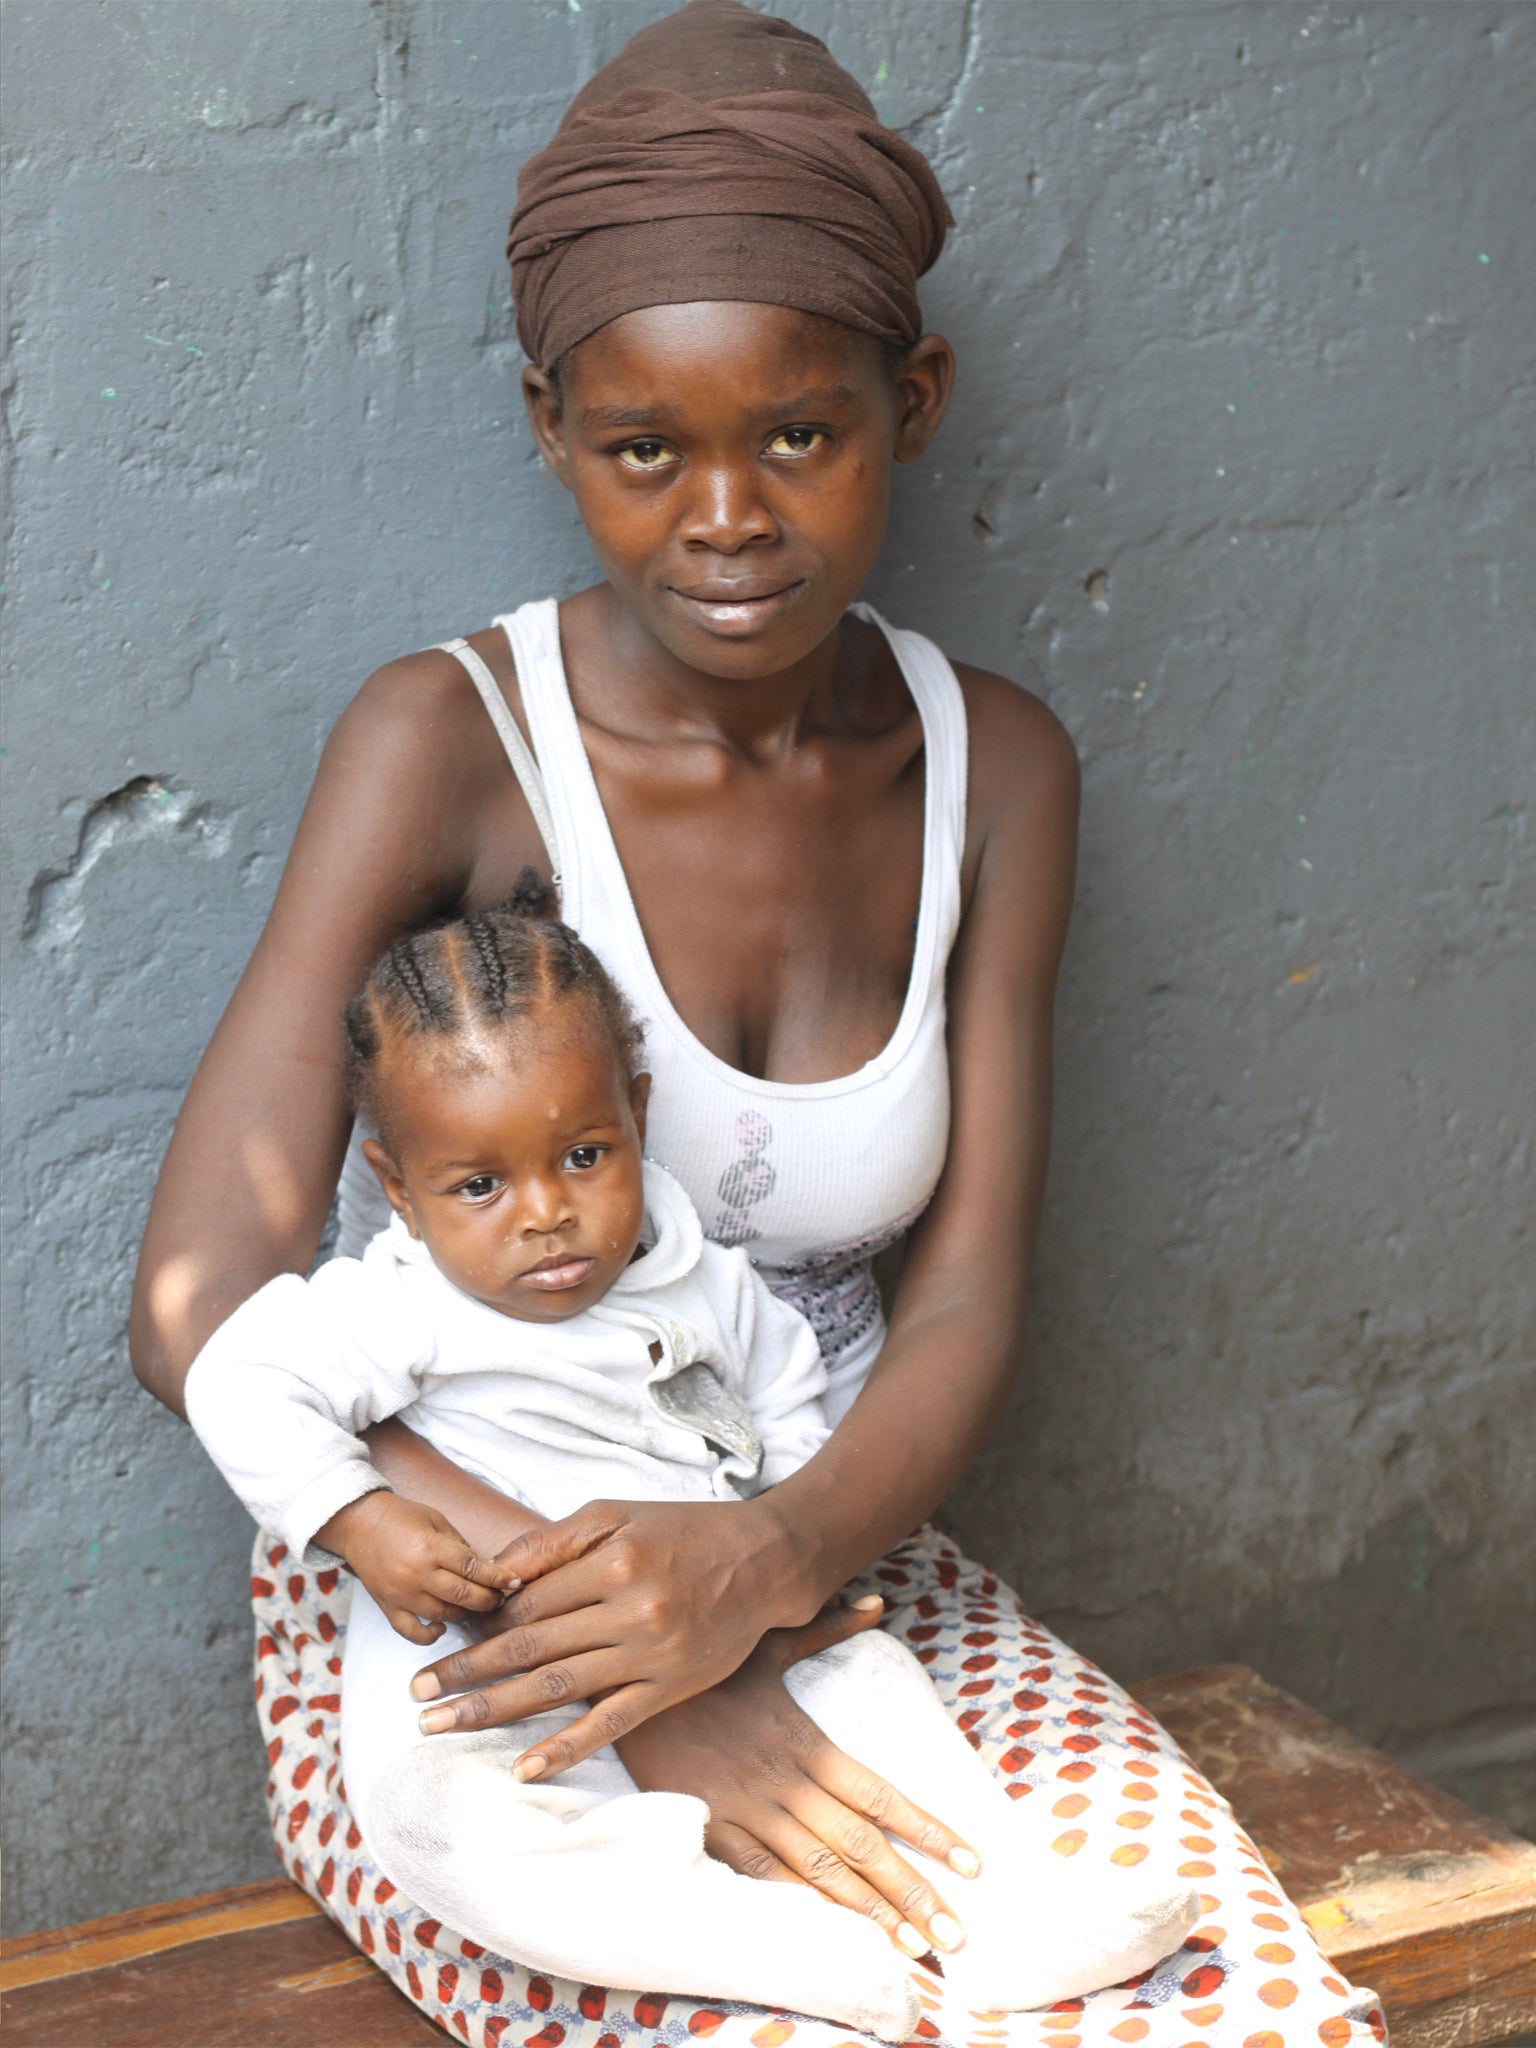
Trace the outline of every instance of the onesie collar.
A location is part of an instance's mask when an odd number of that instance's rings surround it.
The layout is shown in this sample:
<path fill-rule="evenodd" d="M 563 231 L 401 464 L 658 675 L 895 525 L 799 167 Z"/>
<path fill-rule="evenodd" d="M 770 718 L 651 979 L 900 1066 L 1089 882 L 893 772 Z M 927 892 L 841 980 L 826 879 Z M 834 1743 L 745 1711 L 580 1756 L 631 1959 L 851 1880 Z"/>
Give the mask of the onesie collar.
<path fill-rule="evenodd" d="M 699 1264 L 704 1234 L 694 1204 L 676 1179 L 661 1164 L 646 1158 L 643 1168 L 646 1217 L 641 1240 L 643 1251 L 624 1270 L 609 1291 L 609 1297 L 650 1291 L 686 1276 Z"/>

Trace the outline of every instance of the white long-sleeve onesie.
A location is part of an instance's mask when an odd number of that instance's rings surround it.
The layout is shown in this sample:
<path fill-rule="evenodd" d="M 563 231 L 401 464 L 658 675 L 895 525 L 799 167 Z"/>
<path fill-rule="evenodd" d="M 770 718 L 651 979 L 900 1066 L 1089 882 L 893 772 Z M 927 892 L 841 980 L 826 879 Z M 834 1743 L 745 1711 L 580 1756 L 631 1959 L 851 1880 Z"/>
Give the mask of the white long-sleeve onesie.
<path fill-rule="evenodd" d="M 285 1275 L 266 1285 L 213 1335 L 187 1377 L 187 1409 L 197 1433 L 250 1511 L 300 1558 L 323 1559 L 313 1535 L 346 1503 L 380 1484 L 357 1432 L 395 1414 L 455 1462 L 553 1520 L 596 1498 L 680 1500 L 742 1499 L 798 1469 L 828 1435 L 819 1399 L 827 1379 L 810 1325 L 768 1291 L 744 1255 L 705 1241 L 689 1198 L 662 1168 L 646 1165 L 646 1249 L 594 1307 L 559 1324 L 518 1323 L 455 1289 L 397 1219 L 358 1260 L 334 1259 L 307 1282 Z M 487 1947 L 576 1981 L 787 2005 L 897 2040 L 911 2035 L 919 2013 L 911 1970 L 876 1927 L 802 1887 L 745 1880 L 704 1854 L 704 1803 L 680 1794 L 639 1792 L 611 1748 L 551 1780 L 522 1785 L 510 1769 L 521 1752 L 578 1717 L 579 1703 L 495 1731 L 423 1737 L 410 1678 L 469 1639 L 453 1628 L 425 1650 L 397 1636 L 361 1585 L 354 1591 L 344 1663 L 342 1740 L 350 1800 L 377 1863 L 417 1903 Z M 944 1712 L 920 1664 L 878 1630 L 791 1667 L 789 1689 L 834 1742 L 970 1839 L 986 1868 L 973 1884 L 912 1858 L 963 1913 L 971 1938 L 945 1972 L 964 2005 L 996 2010 L 1046 2003 L 1133 1975 L 1176 1947 L 1191 1919 L 1187 1893 L 1143 1880 L 1064 1898 L 1059 1858 L 1048 1858 Z"/>

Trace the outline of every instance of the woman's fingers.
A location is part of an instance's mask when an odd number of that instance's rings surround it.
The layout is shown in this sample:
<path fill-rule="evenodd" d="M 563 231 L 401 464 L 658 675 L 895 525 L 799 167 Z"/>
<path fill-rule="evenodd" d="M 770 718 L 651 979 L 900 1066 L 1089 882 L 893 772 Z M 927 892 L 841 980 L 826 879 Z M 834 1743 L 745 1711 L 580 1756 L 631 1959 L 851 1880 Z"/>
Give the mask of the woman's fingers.
<path fill-rule="evenodd" d="M 527 1674 L 530 1683 L 559 1659 L 608 1650 L 612 1646 L 597 1636 L 598 1610 L 591 1608 L 560 1616 L 532 1628 L 513 1624 L 418 1671 L 410 1686 L 414 1698 L 427 1702 L 449 1692 L 465 1692 L 478 1688 L 497 1690 L 497 1682 L 518 1674 Z M 556 1683 L 556 1690 L 541 1700 L 544 1708 L 567 1696 Z M 538 1702 L 522 1711 L 540 1711 Z"/>
<path fill-rule="evenodd" d="M 560 1566 L 573 1562 L 612 1535 L 623 1522 L 622 1512 L 611 1512 L 612 1504 L 598 1503 L 584 1507 L 562 1521 L 527 1531 L 498 1553 L 494 1563 L 503 1589 L 510 1590 L 519 1585 L 543 1577 Z"/>
<path fill-rule="evenodd" d="M 799 1627 L 774 1630 L 764 1639 L 764 1647 L 770 1650 L 781 1670 L 878 1625 L 883 1617 L 884 1601 L 877 1593 L 846 1605 L 828 1603 L 810 1622 Z"/>
<path fill-rule="evenodd" d="M 705 1841 L 711 1853 L 745 1874 L 806 1882 L 831 1900 L 875 1920 L 907 1955 L 916 1958 L 932 1947 L 953 1951 L 965 1941 L 964 1928 L 945 1898 L 887 1841 L 883 1829 L 889 1819 L 943 1863 L 952 1851 L 965 1858 L 968 1845 L 869 1770 L 838 1750 L 786 1692 L 778 1662 L 781 1645 L 766 1646 L 733 1678 L 677 1705 L 642 1697 L 641 1713 L 665 1710 L 618 1744 L 621 1756 L 641 1789 L 687 1791 L 704 1798 L 712 1815 Z M 600 1705 L 628 1713 L 627 1688 Z"/>
<path fill-rule="evenodd" d="M 876 1922 L 902 1951 L 913 1959 L 929 1952 L 931 1936 L 922 1929 L 929 1924 L 892 1901 L 828 1840 L 828 1835 L 848 1836 L 848 1828 L 821 1815 L 819 1827 L 808 1826 L 787 1811 L 775 1817 L 766 1849 L 788 1867 L 788 1871 L 835 1903 Z M 921 1897 L 922 1890 L 914 1876 L 914 1897 Z"/>
<path fill-rule="evenodd" d="M 506 1613 L 514 1625 L 527 1626 L 594 1607 L 611 1598 L 614 1589 L 596 1557 L 587 1557 L 553 1568 L 543 1577 L 508 1592 Z"/>
<path fill-rule="evenodd" d="M 893 1835 L 937 1863 L 944 1864 L 966 1879 L 979 1874 L 981 1859 L 965 1839 L 868 1768 L 830 1744 L 814 1771 L 819 1783 L 846 1806 L 866 1817 L 885 1833 Z"/>
<path fill-rule="evenodd" d="M 545 1739 L 522 1754 L 514 1768 L 515 1774 L 526 1782 L 534 1778 L 557 1775 L 606 1746 L 614 1744 L 655 1713 L 658 1704 L 653 1687 L 643 1684 L 624 1685 L 594 1702 L 586 1714 L 555 1735 Z"/>
<path fill-rule="evenodd" d="M 963 1925 L 942 1896 L 892 1847 L 876 1823 L 816 1786 L 808 1796 L 794 1800 L 796 1816 L 819 1846 L 828 1869 L 841 1865 L 859 1885 L 861 1895 L 874 1894 L 880 1901 L 878 1909 L 865 1904 L 859 1908 L 878 1920 L 909 1953 L 922 1954 L 932 1945 L 945 1953 L 960 1948 L 965 1938 Z M 915 1952 L 897 1931 L 898 1925 L 920 1930 L 922 1945 Z M 808 1870 L 811 1880 L 841 1903 L 851 1902 Z"/>
<path fill-rule="evenodd" d="M 486 1685 L 428 1707 L 418 1718 L 422 1733 L 433 1734 L 504 1726 L 557 1707 L 579 1703 L 616 1685 L 612 1652 L 602 1651 L 545 1664 L 500 1684 Z M 590 1742 L 580 1754 L 589 1754 L 609 1738 L 605 1736 Z M 539 1746 L 553 1755 L 556 1738 Z M 519 1771 L 524 1778 L 536 1774 L 530 1771 Z M 567 1761 L 577 1761 L 574 1751 Z"/>
<path fill-rule="evenodd" d="M 508 1614 L 517 1624 L 528 1625 L 602 1604 L 613 1613 L 622 1613 L 633 1634 L 644 1634 L 660 1610 L 655 1592 L 645 1583 L 632 1545 L 622 1540 L 598 1543 L 590 1550 L 561 1563 L 552 1563 L 539 1577 L 508 1594 Z"/>
<path fill-rule="evenodd" d="M 762 1842 L 745 1828 L 729 1822 L 720 1823 L 710 1820 L 705 1826 L 704 1841 L 707 1853 L 740 1874 L 757 1880 L 806 1883 Z"/>

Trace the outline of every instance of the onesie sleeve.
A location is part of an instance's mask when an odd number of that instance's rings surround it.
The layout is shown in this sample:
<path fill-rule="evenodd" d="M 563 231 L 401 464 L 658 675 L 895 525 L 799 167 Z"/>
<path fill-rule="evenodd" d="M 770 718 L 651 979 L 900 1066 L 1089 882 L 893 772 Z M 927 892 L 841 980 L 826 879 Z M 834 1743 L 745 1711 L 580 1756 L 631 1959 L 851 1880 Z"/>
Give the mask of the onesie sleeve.
<path fill-rule="evenodd" d="M 243 1304 L 211 1337 L 190 1368 L 185 1395 L 189 1420 L 214 1461 L 259 1524 L 281 1537 L 295 1556 L 308 1563 L 329 1559 L 313 1542 L 314 1533 L 347 1503 L 388 1484 L 370 1462 L 358 1432 L 409 1405 L 432 1358 L 430 1340 L 404 1302 L 379 1300 L 380 1275 L 355 1260 L 337 1258 L 307 1282 L 295 1275 L 278 1276 Z"/>
<path fill-rule="evenodd" d="M 807 1319 L 771 1292 L 740 1247 L 728 1255 L 735 1267 L 734 1326 L 744 1365 L 744 1391 L 754 1426 L 764 1448 L 759 1489 L 774 1485 L 805 1463 L 830 1435 L 821 1399 L 829 1382 L 816 1337 Z"/>

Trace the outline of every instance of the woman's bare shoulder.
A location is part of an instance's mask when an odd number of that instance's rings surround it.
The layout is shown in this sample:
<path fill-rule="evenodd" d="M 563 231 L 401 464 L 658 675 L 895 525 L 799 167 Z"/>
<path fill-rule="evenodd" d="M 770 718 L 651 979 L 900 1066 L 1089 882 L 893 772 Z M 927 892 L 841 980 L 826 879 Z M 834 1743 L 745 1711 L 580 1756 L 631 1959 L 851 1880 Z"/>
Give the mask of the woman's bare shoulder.
<path fill-rule="evenodd" d="M 477 690 L 461 660 L 438 645 L 386 661 L 368 676 L 338 718 L 332 737 L 367 757 L 388 759 L 403 750 L 424 765 L 441 759 L 461 772 L 467 761 L 496 753 L 482 744 L 493 731 Z M 521 723 L 521 706 L 514 669 L 504 636 L 494 628 L 467 636 L 468 645 L 480 654 Z"/>
<path fill-rule="evenodd" d="M 1048 779 L 1076 777 L 1077 751 L 1062 721 L 1038 694 L 1003 676 L 962 662 L 953 664 L 966 705 L 972 753 L 1001 749 L 1012 771 L 1023 768 Z"/>
<path fill-rule="evenodd" d="M 969 764 L 968 839 L 973 852 L 1000 826 L 1032 818 L 1048 832 L 1075 839 L 1080 772 L 1076 747 L 1060 718 L 1037 694 L 998 674 L 958 662 L 954 666 L 967 711 Z"/>
<path fill-rule="evenodd" d="M 294 850 L 333 881 L 365 871 L 383 897 L 380 915 L 394 924 L 467 900 L 500 900 L 524 864 L 541 860 L 543 847 L 484 703 L 461 661 L 441 648 L 429 648 L 387 662 L 370 674 L 338 718 L 325 745 Z M 470 636 L 515 712 L 521 711 L 505 637 L 494 631 Z"/>

